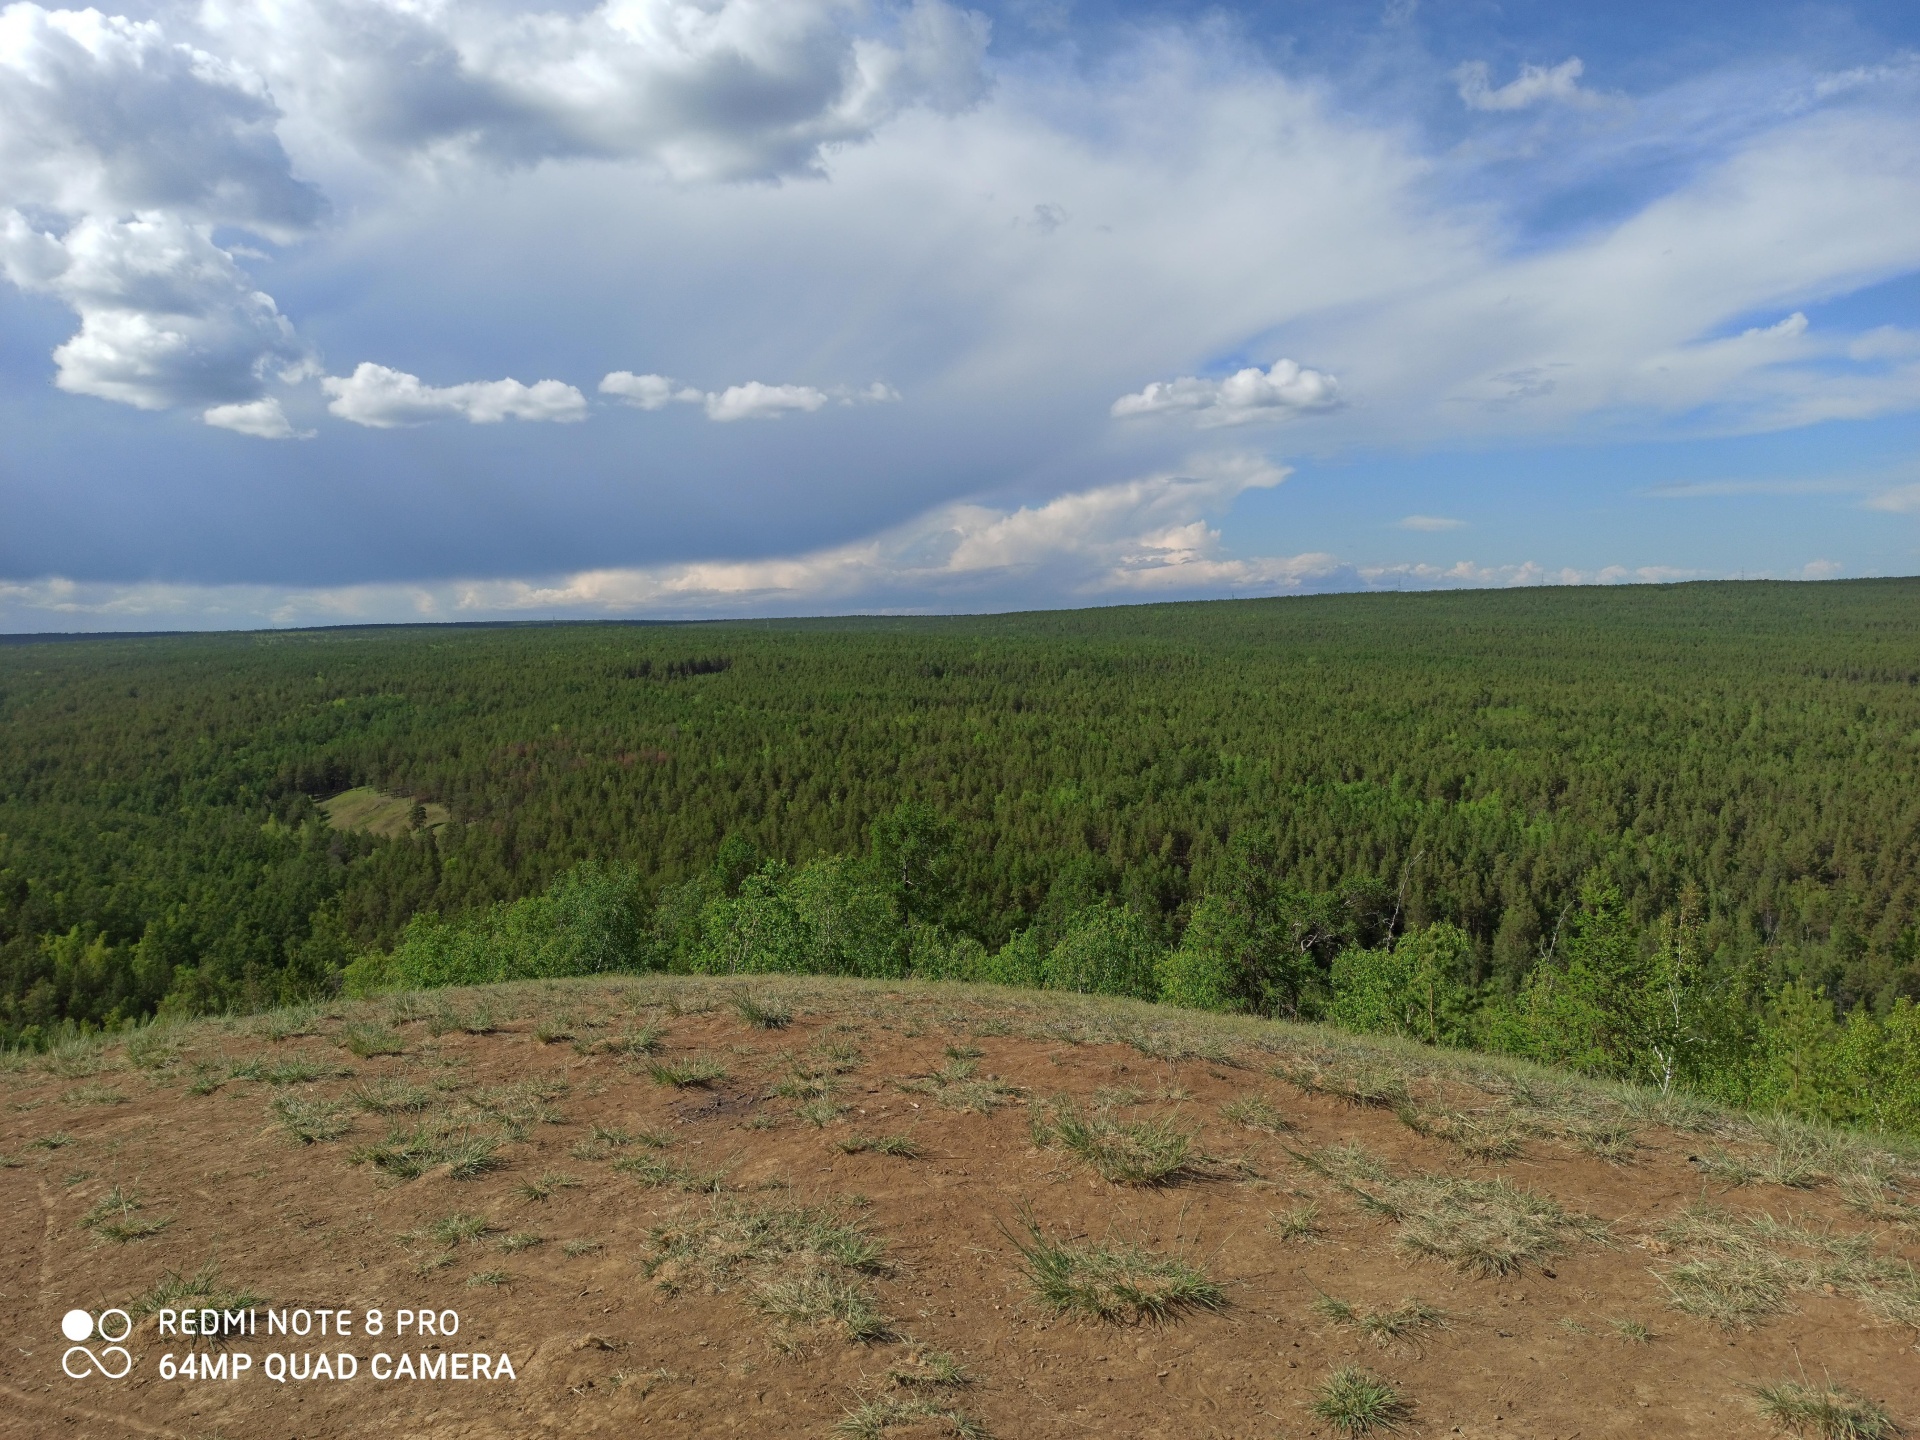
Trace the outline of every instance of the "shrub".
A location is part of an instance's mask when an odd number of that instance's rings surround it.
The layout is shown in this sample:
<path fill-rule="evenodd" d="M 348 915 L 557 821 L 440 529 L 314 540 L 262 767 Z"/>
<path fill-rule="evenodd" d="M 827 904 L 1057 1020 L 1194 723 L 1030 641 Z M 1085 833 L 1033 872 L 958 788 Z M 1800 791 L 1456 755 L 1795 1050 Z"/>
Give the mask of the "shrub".
<path fill-rule="evenodd" d="M 1046 982 L 1052 988 L 1153 1000 L 1157 993 L 1156 963 L 1164 952 L 1143 919 L 1131 907 L 1104 903 L 1080 911 L 1070 919 L 1066 932 L 1046 960 Z"/>
<path fill-rule="evenodd" d="M 350 995 L 392 988 L 415 988 L 591 974 L 637 967 L 644 954 L 634 871 L 585 861 L 540 894 L 488 909 L 472 917 L 448 922 L 432 912 L 413 916 L 390 955 L 368 955 L 346 967 L 345 982 Z"/>
<path fill-rule="evenodd" d="M 805 973 L 811 968 L 815 938 L 787 888 L 785 864 L 772 860 L 742 883 L 738 896 L 710 901 L 701 916 L 702 937 L 694 962 L 695 970 L 712 974 Z"/>
<path fill-rule="evenodd" d="M 1330 1021 L 1357 1032 L 1401 1034 L 1434 1043 L 1461 1044 L 1468 1038 L 1471 998 L 1464 972 L 1472 954 L 1472 939 L 1452 924 L 1442 923 L 1401 935 L 1392 945 L 1375 948 L 1347 947 L 1334 958 L 1331 976 L 1333 997 L 1327 1009 Z"/>
<path fill-rule="evenodd" d="M 1038 935 L 1030 928 L 1016 934 L 998 951 L 986 956 L 983 961 L 980 978 L 989 982 L 1011 986 L 1038 988 L 1045 982 L 1046 969 Z"/>

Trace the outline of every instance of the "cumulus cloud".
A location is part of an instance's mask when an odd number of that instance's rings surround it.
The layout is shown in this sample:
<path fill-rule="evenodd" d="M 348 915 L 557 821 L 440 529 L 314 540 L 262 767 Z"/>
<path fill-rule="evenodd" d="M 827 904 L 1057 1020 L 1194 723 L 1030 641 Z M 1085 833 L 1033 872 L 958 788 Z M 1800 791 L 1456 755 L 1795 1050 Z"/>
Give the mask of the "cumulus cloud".
<path fill-rule="evenodd" d="M 253 401 L 211 407 L 203 413 L 203 423 L 257 438 L 276 440 L 313 438 L 315 431 L 295 431 L 277 398 L 268 397 Z"/>
<path fill-rule="evenodd" d="M 1466 521 L 1444 517 L 1414 514 L 1403 517 L 1397 524 L 1397 528 L 1421 532 L 1441 532 L 1464 528 Z"/>
<path fill-rule="evenodd" d="M 649 162 L 677 179 L 769 179 L 820 172 L 827 149 L 868 139 L 887 119 L 916 104 L 951 113 L 972 104 L 984 90 L 985 17 L 933 0 L 882 9 L 878 23 L 858 25 L 859 9 L 840 0 L 609 0 L 592 8 L 401 4 L 391 0 L 284 0 L 268 7 L 248 0 L 208 0 L 199 13 L 205 31 L 265 74 L 300 124 L 377 154 L 521 164 L 568 157 Z"/>
<path fill-rule="evenodd" d="M 152 409 L 186 402 L 222 410 L 263 400 L 269 379 L 304 360 L 289 323 L 212 237 L 221 225 L 284 241 L 311 231 L 327 210 L 319 190 L 295 177 L 282 137 L 283 122 L 322 153 L 357 147 L 374 161 L 471 159 L 510 165 L 567 157 L 649 162 L 676 178 L 739 180 L 819 173 L 828 148 L 865 140 L 885 121 L 912 105 L 957 112 L 981 96 L 987 21 L 936 0 L 918 0 L 867 26 L 840 0 L 611 0 L 591 10 L 405 5 L 388 0 L 219 0 L 142 19 L 45 8 L 28 0 L 0 8 L 0 206 L 6 206 L 5 271 L 20 286 L 56 295 L 75 307 L 82 328 L 55 356 L 61 388 Z M 332 393 L 341 416 L 462 413 L 472 418 L 580 419 L 578 392 L 546 382 L 523 393 L 506 385 L 436 391 L 378 377 Z M 737 388 L 716 402 L 718 420 L 817 407 L 791 387 Z"/>
<path fill-rule="evenodd" d="M 1114 400 L 1109 413 L 1117 418 L 1173 414 L 1189 414 L 1202 426 L 1229 426 L 1335 409 L 1341 402 L 1335 377 L 1282 358 L 1265 371 L 1249 366 L 1221 380 L 1186 377 L 1148 384 L 1142 391 Z"/>
<path fill-rule="evenodd" d="M 54 351 L 59 387 L 152 410 L 178 404 L 203 406 L 256 399 L 269 379 L 299 378 L 306 372 L 308 354 L 270 296 L 256 290 L 227 253 L 212 243 L 203 228 L 162 212 L 122 221 L 89 217 L 59 235 L 40 231 L 17 210 L 0 211 L 0 270 L 21 289 L 54 295 L 71 307 L 82 320 L 78 333 Z"/>
<path fill-rule="evenodd" d="M 773 384 L 751 381 L 708 393 L 661 375 L 614 371 L 604 376 L 599 385 L 600 392 L 632 407 L 648 411 L 661 410 L 674 403 L 703 405 L 708 419 L 722 424 L 747 419 L 778 419 L 788 413 L 814 413 L 836 399 L 843 405 L 879 403 L 899 400 L 899 393 L 881 381 L 857 390 L 842 388 L 832 391 L 796 384 Z"/>
<path fill-rule="evenodd" d="M 587 401 L 578 389 L 555 379 L 541 380 L 530 386 L 511 378 L 435 387 L 424 383 L 415 375 L 370 362 L 361 362 L 349 377 L 328 376 L 321 381 L 330 413 L 353 423 L 374 428 L 394 428 L 454 416 L 479 424 L 497 423 L 507 419 L 572 423 L 587 418 Z"/>
<path fill-rule="evenodd" d="M 612 397 L 624 404 L 647 411 L 657 411 L 676 401 L 683 403 L 701 403 L 705 398 L 704 392 L 691 387 L 680 386 L 667 377 L 655 374 L 636 374 L 626 371 L 615 371 L 604 376 L 598 387 L 601 393 Z"/>
<path fill-rule="evenodd" d="M 1491 69 L 1485 61 L 1472 61 L 1461 65 L 1454 73 L 1460 98 L 1471 109 L 1483 111 L 1516 111 L 1544 103 L 1559 103 L 1580 106 L 1593 106 L 1601 98 L 1578 84 L 1585 67 L 1577 56 L 1551 67 L 1525 64 L 1515 79 L 1497 88 L 1490 84 Z"/>
<path fill-rule="evenodd" d="M 708 419 L 724 423 L 747 419 L 776 419 L 790 412 L 813 412 L 827 405 L 829 397 L 825 392 L 810 386 L 785 384 L 772 385 L 751 381 L 706 396 L 704 401 Z"/>
<path fill-rule="evenodd" d="M 269 382 L 305 374 L 307 355 L 288 321 L 212 237 L 215 225 L 243 226 L 265 236 L 289 237 L 313 225 L 324 209 L 317 191 L 295 179 L 275 128 L 279 114 L 257 73 L 169 37 L 158 23 L 17 3 L 0 10 L 0 206 L 0 268 L 21 289 L 57 296 L 79 316 L 79 332 L 53 352 L 59 388 L 152 410 L 184 403 L 222 411 L 259 400 Z"/>
<path fill-rule="evenodd" d="M 111 215 L 162 210 L 189 220 L 245 225 L 283 237 L 305 230 L 325 209 L 317 189 L 295 179 L 275 127 L 281 116 L 260 76 L 247 67 L 169 38 L 158 23 L 87 11 L 48 10 L 29 2 L 0 8 L 0 196 L 13 205 L 34 205 L 67 215 Z"/>

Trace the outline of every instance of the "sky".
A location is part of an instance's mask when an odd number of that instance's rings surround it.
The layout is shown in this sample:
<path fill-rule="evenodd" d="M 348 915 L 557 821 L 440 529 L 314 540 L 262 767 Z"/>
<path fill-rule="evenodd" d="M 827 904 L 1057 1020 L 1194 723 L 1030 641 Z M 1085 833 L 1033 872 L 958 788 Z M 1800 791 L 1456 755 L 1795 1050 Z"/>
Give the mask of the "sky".
<path fill-rule="evenodd" d="M 1210 5 L 1082 0 L 550 0 L 169 0 L 68 11 L 23 2 L 0 6 L 0 631 L 151 630 L 405 621 L 983 611 L 1323 591 L 1920 574 L 1920 6 L 1421 0 Z"/>

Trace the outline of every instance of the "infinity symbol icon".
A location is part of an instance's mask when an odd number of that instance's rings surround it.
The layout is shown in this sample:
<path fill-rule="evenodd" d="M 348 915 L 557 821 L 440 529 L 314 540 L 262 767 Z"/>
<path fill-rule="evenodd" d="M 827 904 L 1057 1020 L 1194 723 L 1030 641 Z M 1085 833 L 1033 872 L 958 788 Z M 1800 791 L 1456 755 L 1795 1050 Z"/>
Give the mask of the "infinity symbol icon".
<path fill-rule="evenodd" d="M 108 1345 L 97 1355 L 86 1346 L 73 1346 L 66 1351 L 62 1360 L 62 1369 L 69 1378 L 84 1378 L 96 1372 L 104 1378 L 116 1379 L 125 1378 L 134 1362 L 128 1350 L 118 1345 Z M 110 1368 L 105 1357 L 118 1357 L 121 1366 L 117 1371 Z M 81 1368 L 75 1369 L 75 1356 L 85 1357 Z"/>

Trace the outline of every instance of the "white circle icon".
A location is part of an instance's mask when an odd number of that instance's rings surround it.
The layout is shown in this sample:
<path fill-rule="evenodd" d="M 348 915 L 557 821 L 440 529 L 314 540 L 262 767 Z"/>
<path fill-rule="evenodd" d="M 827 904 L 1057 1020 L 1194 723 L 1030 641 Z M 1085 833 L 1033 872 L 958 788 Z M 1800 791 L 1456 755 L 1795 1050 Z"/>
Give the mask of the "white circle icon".
<path fill-rule="evenodd" d="M 66 1313 L 61 1323 L 61 1329 L 64 1336 L 71 1342 L 77 1343 L 84 1342 L 92 1336 L 94 1329 L 94 1323 L 91 1315 L 85 1310 L 75 1308 Z"/>
<path fill-rule="evenodd" d="M 102 1311 L 99 1319 L 97 1329 L 100 1338 L 110 1342 L 117 1343 L 125 1340 L 131 1332 L 132 1326 L 131 1318 L 126 1311 L 114 1308 Z M 117 1317 L 122 1327 L 118 1335 L 108 1333 L 108 1324 L 110 1317 Z"/>

